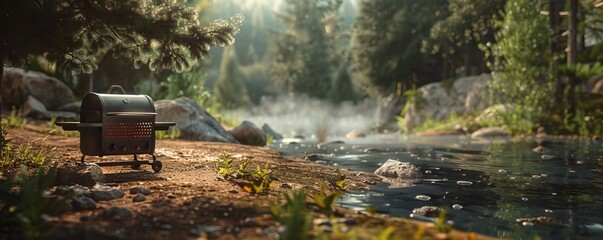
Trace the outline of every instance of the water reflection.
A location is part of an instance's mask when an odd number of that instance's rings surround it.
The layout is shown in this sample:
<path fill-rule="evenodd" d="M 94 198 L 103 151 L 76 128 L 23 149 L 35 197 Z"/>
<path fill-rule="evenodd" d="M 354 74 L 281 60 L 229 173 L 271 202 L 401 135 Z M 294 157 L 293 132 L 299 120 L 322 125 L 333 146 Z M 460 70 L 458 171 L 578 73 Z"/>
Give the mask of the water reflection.
<path fill-rule="evenodd" d="M 477 140 L 455 136 L 434 138 L 370 138 L 322 145 L 318 146 L 309 142 L 294 144 L 279 143 L 273 146 L 286 155 L 304 155 L 311 156 L 310 160 L 343 168 L 368 172 L 372 172 L 390 158 L 409 163 L 421 168 L 424 177 L 410 187 L 391 189 L 387 183 L 376 184 L 367 192 L 355 192 L 346 194 L 338 204 L 360 211 L 370 207 L 397 217 L 409 217 L 413 209 L 425 206 L 437 206 L 446 209 L 458 229 L 514 239 L 530 239 L 537 235 L 544 239 L 597 239 L 603 237 L 603 213 L 603 150 L 601 142 L 574 140 L 511 139 Z M 550 224 L 515 222 L 519 218 L 538 218 L 553 220 Z M 531 151 L 539 145 L 539 152 Z"/>

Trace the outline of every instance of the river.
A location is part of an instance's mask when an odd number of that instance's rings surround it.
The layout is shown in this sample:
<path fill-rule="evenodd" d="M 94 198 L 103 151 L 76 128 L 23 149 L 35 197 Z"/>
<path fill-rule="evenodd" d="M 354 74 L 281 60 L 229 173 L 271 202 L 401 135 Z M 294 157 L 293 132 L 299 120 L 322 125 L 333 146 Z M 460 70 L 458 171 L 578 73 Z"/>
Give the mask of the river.
<path fill-rule="evenodd" d="M 341 206 L 364 212 L 369 207 L 394 217 L 413 218 L 424 221 L 431 221 L 432 219 L 412 215 L 412 210 L 424 206 L 435 206 L 445 209 L 454 228 L 493 236 L 517 239 L 532 239 L 536 236 L 546 239 L 601 239 L 603 235 L 603 149 L 601 141 L 580 140 L 523 138 L 473 139 L 466 136 L 408 137 L 393 134 L 389 135 L 377 135 L 353 139 L 328 139 L 330 143 L 317 145 L 315 140 L 289 139 L 274 142 L 270 146 L 284 155 L 297 156 L 316 154 L 318 163 L 332 165 L 340 168 L 368 172 L 373 172 L 388 159 L 392 159 L 410 163 L 420 168 L 424 177 L 408 186 L 393 188 L 386 182 L 376 184 L 368 191 L 348 192 L 337 203 Z M 517 218 L 548 217 L 554 224 L 518 223 Z M 537 153 L 532 150 L 541 145 L 544 152 Z"/>

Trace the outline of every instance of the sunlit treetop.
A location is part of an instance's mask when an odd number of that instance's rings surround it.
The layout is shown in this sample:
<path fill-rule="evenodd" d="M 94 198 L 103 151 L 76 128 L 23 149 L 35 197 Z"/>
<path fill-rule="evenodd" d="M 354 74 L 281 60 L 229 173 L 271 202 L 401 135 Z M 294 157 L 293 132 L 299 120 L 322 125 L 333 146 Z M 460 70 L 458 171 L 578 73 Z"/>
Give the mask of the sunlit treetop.
<path fill-rule="evenodd" d="M 226 46 L 234 43 L 234 35 L 238 32 L 243 20 L 242 15 L 236 15 L 229 20 L 219 19 L 206 26 L 202 26 L 198 19 L 198 14 L 193 7 L 187 6 L 185 0 L 1 0 L 0 5 L 0 62 L 21 65 L 32 55 L 41 55 L 56 64 L 58 70 L 64 72 L 71 71 L 89 73 L 97 67 L 96 60 L 111 50 L 116 56 L 124 56 L 133 61 L 136 68 L 146 64 L 152 70 L 160 70 L 167 69 L 178 72 L 187 70 L 199 60 L 207 56 L 211 46 Z"/>

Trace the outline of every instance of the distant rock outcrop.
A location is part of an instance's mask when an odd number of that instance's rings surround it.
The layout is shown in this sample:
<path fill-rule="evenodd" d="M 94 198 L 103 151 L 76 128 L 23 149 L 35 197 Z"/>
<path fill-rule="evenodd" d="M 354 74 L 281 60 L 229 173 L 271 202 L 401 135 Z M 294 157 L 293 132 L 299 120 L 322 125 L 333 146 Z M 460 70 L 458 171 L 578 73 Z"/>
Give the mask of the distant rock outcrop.
<path fill-rule="evenodd" d="M 155 102 L 155 107 L 157 114 L 156 122 L 173 122 L 177 123 L 174 127 L 180 131 L 180 138 L 192 140 L 236 143 L 237 141 L 229 132 L 224 129 L 218 121 L 205 110 L 195 101 L 189 98 L 183 97 L 173 100 L 160 100 Z"/>
<path fill-rule="evenodd" d="M 444 82 L 436 82 L 425 85 L 417 89 L 418 93 L 417 99 L 414 103 L 410 104 L 405 114 L 406 124 L 406 129 L 412 129 L 429 119 L 440 121 L 450 116 L 453 112 L 460 115 L 471 112 L 478 112 L 483 110 L 488 107 L 488 83 L 493 78 L 488 74 L 484 74 L 477 76 L 472 76 L 460 78 L 448 85 Z"/>

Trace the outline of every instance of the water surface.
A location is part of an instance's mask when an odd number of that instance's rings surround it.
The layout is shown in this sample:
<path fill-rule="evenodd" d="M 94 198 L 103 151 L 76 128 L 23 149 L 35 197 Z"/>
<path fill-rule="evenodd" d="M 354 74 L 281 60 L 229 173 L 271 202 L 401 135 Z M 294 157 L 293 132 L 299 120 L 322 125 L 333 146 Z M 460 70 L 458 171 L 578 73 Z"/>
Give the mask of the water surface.
<path fill-rule="evenodd" d="M 361 211 L 370 207 L 397 217 L 411 218 L 412 209 L 424 206 L 437 206 L 445 209 L 456 228 L 494 236 L 518 239 L 533 239 L 534 235 L 545 239 L 603 239 L 603 148 L 601 142 L 585 140 L 537 139 L 471 139 L 465 136 L 419 137 L 401 137 L 393 134 L 357 139 L 329 139 L 332 143 L 317 145 L 313 140 L 286 139 L 271 145 L 283 154 L 298 156 L 317 153 L 319 163 L 366 172 L 373 172 L 389 158 L 410 163 L 420 168 L 424 177 L 407 188 L 392 188 L 386 183 L 377 183 L 368 191 L 347 193 L 338 203 L 342 206 Z M 551 217 L 558 225 L 525 224 L 517 223 L 516 218 Z M 539 145 L 550 151 L 545 153 L 536 153 L 531 150 Z M 430 221 L 425 218 L 412 216 L 416 219 Z"/>

